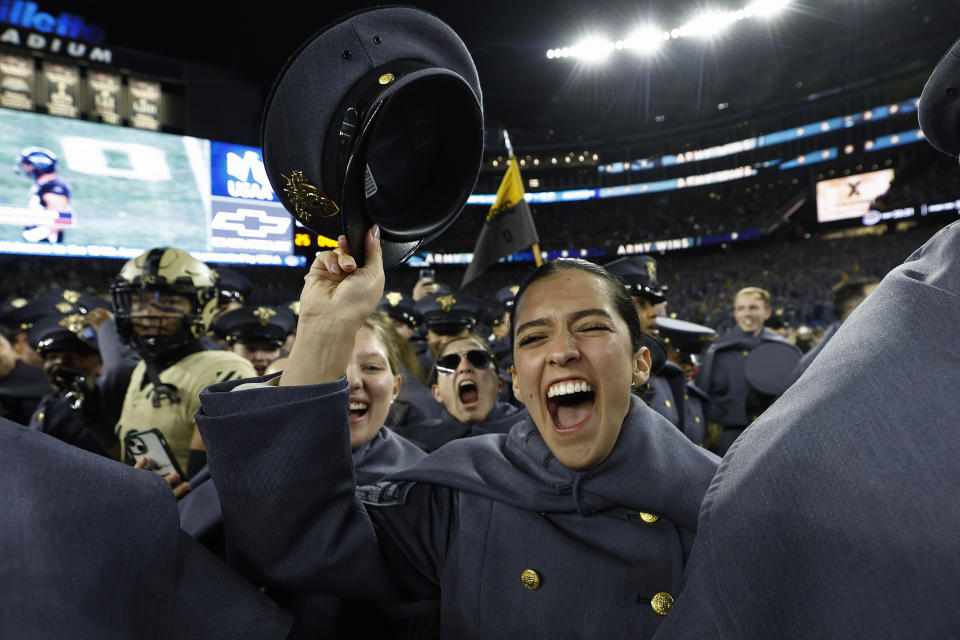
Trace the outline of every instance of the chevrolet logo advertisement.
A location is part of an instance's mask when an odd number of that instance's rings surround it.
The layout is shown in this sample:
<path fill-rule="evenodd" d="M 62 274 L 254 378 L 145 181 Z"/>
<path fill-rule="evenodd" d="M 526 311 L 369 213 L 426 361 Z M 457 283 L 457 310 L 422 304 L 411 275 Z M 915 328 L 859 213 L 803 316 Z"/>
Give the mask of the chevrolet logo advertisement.
<path fill-rule="evenodd" d="M 287 254 L 294 252 L 294 220 L 279 202 L 267 178 L 259 148 L 239 145 L 211 142 L 211 203 L 209 228 L 211 249 L 218 251 L 240 251 L 254 253 Z"/>

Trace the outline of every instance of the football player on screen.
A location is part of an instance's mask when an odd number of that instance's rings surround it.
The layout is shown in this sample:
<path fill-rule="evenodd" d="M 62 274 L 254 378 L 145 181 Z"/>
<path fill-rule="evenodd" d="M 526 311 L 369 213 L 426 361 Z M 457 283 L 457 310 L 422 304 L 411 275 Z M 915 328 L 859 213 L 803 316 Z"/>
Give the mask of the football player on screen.
<path fill-rule="evenodd" d="M 52 151 L 41 147 L 28 147 L 21 151 L 15 169 L 33 178 L 35 184 L 31 187 L 28 208 L 57 211 L 62 214 L 72 214 L 71 189 L 56 173 L 57 157 Z M 55 222 L 26 226 L 21 232 L 24 240 L 35 243 L 40 242 L 56 243 L 63 242 L 63 225 Z"/>

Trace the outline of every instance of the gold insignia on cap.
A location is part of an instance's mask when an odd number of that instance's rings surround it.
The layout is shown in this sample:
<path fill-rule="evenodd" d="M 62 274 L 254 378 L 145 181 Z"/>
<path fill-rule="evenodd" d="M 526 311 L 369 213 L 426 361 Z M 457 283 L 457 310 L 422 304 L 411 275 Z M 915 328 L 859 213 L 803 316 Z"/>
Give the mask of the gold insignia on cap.
<path fill-rule="evenodd" d="M 55 305 L 56 310 L 61 313 L 68 313 L 74 309 L 73 305 L 67 302 L 60 302 Z"/>
<path fill-rule="evenodd" d="M 293 313 L 299 316 L 300 312 L 300 302 L 301 301 L 297 300 L 290 303 L 288 307 Z"/>
<path fill-rule="evenodd" d="M 403 293 L 391 291 L 386 294 L 385 296 L 387 300 L 391 307 L 395 307 L 402 301 L 403 297 Z"/>
<path fill-rule="evenodd" d="M 63 299 L 70 303 L 75 304 L 79 301 L 81 293 L 70 290 L 65 290 L 63 293 Z"/>
<path fill-rule="evenodd" d="M 21 308 L 27 304 L 28 300 L 24 298 L 17 298 L 10 301 L 10 306 L 14 308 Z"/>
<path fill-rule="evenodd" d="M 391 73 L 383 73 L 378 79 L 378 83 L 381 85 L 385 85 L 389 84 L 395 80 L 396 76 Z"/>
<path fill-rule="evenodd" d="M 527 569 L 521 573 L 521 582 L 524 587 L 530 590 L 537 590 L 541 585 L 541 577 L 535 570 Z"/>
<path fill-rule="evenodd" d="M 519 290 L 519 285 L 514 285 L 509 288 L 509 289 L 514 296 L 516 296 Z"/>
<path fill-rule="evenodd" d="M 83 314 L 76 313 L 64 317 L 58 322 L 59 326 L 63 327 L 72 332 L 78 335 L 86 325 Z"/>
<path fill-rule="evenodd" d="M 675 601 L 672 595 L 666 592 L 657 592 L 651 599 L 651 606 L 655 613 L 662 616 L 666 616 Z"/>
<path fill-rule="evenodd" d="M 147 274 L 141 277 L 140 280 L 141 284 L 147 285 L 151 285 L 155 284 L 156 280 L 156 276 Z"/>
<path fill-rule="evenodd" d="M 277 311 L 269 307 L 265 307 L 261 306 L 254 310 L 253 314 L 262 326 L 267 326 L 272 318 L 277 315 Z"/>
<path fill-rule="evenodd" d="M 451 295 L 445 295 L 436 298 L 436 301 L 441 307 L 444 312 L 449 312 L 454 304 L 458 301 Z"/>
<path fill-rule="evenodd" d="M 655 281 L 656 277 L 656 264 L 652 261 L 648 261 L 646 265 L 647 272 L 650 279 Z"/>
<path fill-rule="evenodd" d="M 340 210 L 338 205 L 315 186 L 309 183 L 304 173 L 299 170 L 294 170 L 289 178 L 281 174 L 284 184 L 283 190 L 290 199 L 290 203 L 294 208 L 296 213 L 309 222 L 315 214 L 321 217 L 331 217 L 337 215 Z"/>

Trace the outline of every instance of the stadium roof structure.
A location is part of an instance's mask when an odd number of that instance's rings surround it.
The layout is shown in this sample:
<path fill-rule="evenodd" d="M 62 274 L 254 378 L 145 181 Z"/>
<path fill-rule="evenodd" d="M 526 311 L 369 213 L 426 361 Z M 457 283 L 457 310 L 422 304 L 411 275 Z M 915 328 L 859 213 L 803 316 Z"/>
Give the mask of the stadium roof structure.
<path fill-rule="evenodd" d="M 480 74 L 488 123 L 504 125 L 519 144 L 542 145 L 611 140 L 627 134 L 755 112 L 780 105 L 798 103 L 852 87 L 865 87 L 910 75 L 913 84 L 903 97 L 918 94 L 917 79 L 927 74 L 960 33 L 955 26 L 956 0 L 790 0 L 784 10 L 769 20 L 744 20 L 716 37 L 670 39 L 654 56 L 618 55 L 591 66 L 575 58 L 553 59 L 547 52 L 601 33 L 614 40 L 647 23 L 671 30 L 711 10 L 740 10 L 754 0 L 495 0 L 476 1 L 420 0 L 414 4 L 441 17 L 461 35 L 474 57 Z M 249 81 L 268 87 L 284 62 L 299 44 L 330 21 L 368 5 L 339 0 L 311 3 L 281 1 L 244 6 L 224 3 L 178 3 L 151 13 L 148 20 L 119 1 L 60 3 L 59 9 L 77 12 L 103 27 L 112 45 L 233 70 Z"/>

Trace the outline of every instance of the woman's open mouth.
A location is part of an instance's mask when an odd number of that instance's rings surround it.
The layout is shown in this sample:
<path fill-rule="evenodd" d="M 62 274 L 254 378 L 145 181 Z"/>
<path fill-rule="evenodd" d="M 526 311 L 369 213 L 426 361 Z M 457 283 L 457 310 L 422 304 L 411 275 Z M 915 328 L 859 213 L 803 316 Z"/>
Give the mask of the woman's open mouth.
<path fill-rule="evenodd" d="M 595 393 L 588 382 L 581 380 L 568 380 L 554 383 L 548 388 L 546 406 L 552 420 L 555 431 L 562 433 L 574 432 L 583 426 L 592 416 L 595 404 Z"/>
<path fill-rule="evenodd" d="M 350 414 L 350 423 L 353 424 L 362 419 L 368 411 L 369 407 L 368 402 L 356 400 L 351 400 L 349 404 Z"/>
<path fill-rule="evenodd" d="M 458 390 L 458 395 L 461 403 L 466 406 L 476 404 L 479 399 L 479 394 L 477 386 L 475 382 L 471 380 L 464 380 L 459 383 Z"/>

